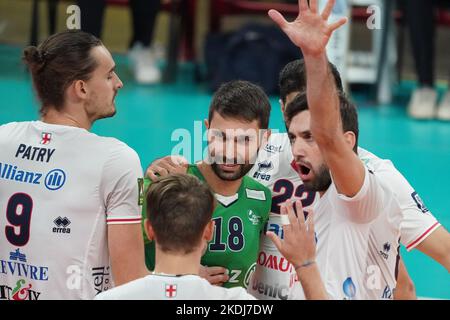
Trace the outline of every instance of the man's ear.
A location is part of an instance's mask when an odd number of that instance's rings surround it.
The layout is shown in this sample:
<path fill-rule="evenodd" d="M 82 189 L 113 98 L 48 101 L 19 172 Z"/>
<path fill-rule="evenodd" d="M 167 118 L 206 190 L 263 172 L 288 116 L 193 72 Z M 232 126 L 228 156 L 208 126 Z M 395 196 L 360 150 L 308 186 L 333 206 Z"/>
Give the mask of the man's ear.
<path fill-rule="evenodd" d="M 263 129 L 264 131 L 262 138 L 262 141 L 260 143 L 259 148 L 264 147 L 268 142 L 271 135 L 272 134 L 271 129 Z"/>
<path fill-rule="evenodd" d="M 279 103 L 280 105 L 281 111 L 284 117 L 285 109 L 285 104 L 284 104 L 282 99 L 279 99 Z"/>
<path fill-rule="evenodd" d="M 212 219 L 207 225 L 204 230 L 203 235 L 203 239 L 207 241 L 208 242 L 212 240 L 213 238 L 215 223 Z"/>
<path fill-rule="evenodd" d="M 208 128 L 209 130 L 210 125 L 208 120 L 206 119 L 204 119 L 204 124 L 207 130 Z"/>
<path fill-rule="evenodd" d="M 77 80 L 73 82 L 71 86 L 73 86 L 73 91 L 75 95 L 78 99 L 86 99 L 86 98 L 88 94 L 88 90 L 86 82 L 82 80 Z"/>
<path fill-rule="evenodd" d="M 154 232 L 150 222 L 148 219 L 145 219 L 144 222 L 144 229 L 148 239 L 151 241 L 155 240 L 154 239 Z"/>
<path fill-rule="evenodd" d="M 356 137 L 353 131 L 348 131 L 344 133 L 344 137 L 347 143 L 351 148 L 352 149 L 354 149 L 356 142 Z"/>

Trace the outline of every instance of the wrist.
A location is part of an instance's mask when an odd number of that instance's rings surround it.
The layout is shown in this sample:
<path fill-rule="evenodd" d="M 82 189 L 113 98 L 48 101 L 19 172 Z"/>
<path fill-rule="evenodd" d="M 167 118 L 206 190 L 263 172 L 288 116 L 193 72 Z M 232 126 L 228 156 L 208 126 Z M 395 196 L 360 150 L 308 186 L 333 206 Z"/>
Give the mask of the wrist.
<path fill-rule="evenodd" d="M 303 54 L 303 59 L 305 60 L 305 64 L 307 63 L 311 64 L 316 63 L 322 63 L 326 62 L 326 66 L 328 66 L 328 59 L 326 53 L 326 51 L 321 51 L 323 52 L 313 53 Z"/>
<path fill-rule="evenodd" d="M 308 260 L 304 260 L 302 263 L 298 264 L 294 264 L 294 269 L 298 272 L 302 269 L 308 268 L 315 264 L 315 259 L 306 259 Z"/>

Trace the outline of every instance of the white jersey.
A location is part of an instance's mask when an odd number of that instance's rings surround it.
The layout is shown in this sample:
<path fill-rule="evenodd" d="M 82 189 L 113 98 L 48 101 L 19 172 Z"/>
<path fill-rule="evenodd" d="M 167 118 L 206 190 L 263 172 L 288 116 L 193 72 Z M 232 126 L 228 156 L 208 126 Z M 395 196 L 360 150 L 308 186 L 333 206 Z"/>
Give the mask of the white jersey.
<path fill-rule="evenodd" d="M 392 191 L 380 179 L 377 173 L 365 167 L 365 175 L 364 182 L 359 192 L 352 198 L 339 194 L 333 182 L 321 199 L 314 205 L 317 246 L 317 263 L 328 294 L 333 299 L 369 299 L 378 294 L 381 289 L 374 281 L 379 281 L 380 272 L 374 275 L 373 268 L 377 268 L 376 261 L 371 262 L 373 250 L 378 250 L 378 242 L 380 237 L 393 244 L 390 253 L 391 268 L 381 271 L 381 275 L 388 279 L 393 279 L 393 288 L 395 288 L 396 281 L 394 277 L 396 257 L 398 253 L 398 246 L 394 247 L 394 243 L 400 238 L 400 225 L 402 218 L 401 209 Z M 292 298 L 298 299 L 303 297 L 300 286 L 295 286 Z M 357 223 L 352 216 L 360 216 L 363 212 L 365 223 Z M 385 229 L 381 230 L 373 226 L 383 225 Z M 367 278 L 371 275 L 379 278 Z"/>
<path fill-rule="evenodd" d="M 367 295 L 367 299 L 393 299 L 394 292 L 398 273 L 399 251 L 399 246 L 400 242 L 406 247 L 408 251 L 415 247 L 436 229 L 441 225 L 428 210 L 418 195 L 408 182 L 393 165 L 391 161 L 382 159 L 363 149 L 359 148 L 357 153 L 366 166 L 377 175 L 394 194 L 401 209 L 402 216 L 396 215 L 395 212 L 390 212 L 385 220 L 382 216 L 373 223 L 369 241 L 368 271 L 366 274 L 366 282 L 368 286 Z M 395 239 L 397 225 L 399 218 L 401 227 L 399 239 Z"/>
<path fill-rule="evenodd" d="M 300 199 L 304 208 L 310 207 L 319 197 L 315 192 L 307 192 L 301 179 L 298 173 L 293 166 L 293 156 L 291 150 L 290 142 L 286 133 L 274 133 L 269 138 L 268 144 L 264 148 L 259 151 L 256 163 L 248 175 L 267 187 L 272 191 L 272 205 L 268 222 L 261 237 L 260 244 L 260 252 L 258 257 L 256 269 L 249 286 L 248 290 L 251 294 L 260 299 L 279 300 L 288 300 L 289 294 L 297 280 L 297 275 L 291 264 L 281 255 L 271 240 L 265 236 L 265 231 L 271 231 L 281 237 L 283 236 L 282 223 L 280 215 L 280 205 L 290 199 Z"/>
<path fill-rule="evenodd" d="M 10 123 L 0 127 L 0 247 L 0 299 L 23 300 L 52 299 L 92 299 L 96 294 L 113 286 L 107 239 L 107 224 L 140 223 L 141 218 L 139 203 L 138 178 L 143 177 L 138 155 L 125 144 L 113 138 L 100 137 L 83 129 L 73 127 L 47 124 L 39 121 Z"/>
<path fill-rule="evenodd" d="M 196 275 L 180 275 L 152 274 L 106 291 L 95 297 L 96 300 L 256 300 L 253 296 L 247 293 L 242 287 L 226 288 L 212 285 L 206 280 Z"/>
<path fill-rule="evenodd" d="M 273 193 L 273 200 L 272 210 L 266 230 L 274 231 L 278 236 L 282 237 L 282 224 L 279 215 L 279 205 L 286 200 L 292 198 L 294 194 L 300 195 L 305 208 L 315 203 L 319 198 L 318 194 L 305 192 L 302 182 L 297 172 L 292 166 L 293 158 L 288 137 L 286 133 L 271 135 L 268 144 L 258 155 L 257 161 L 249 175 L 268 187 Z M 392 185 L 396 191 L 397 200 L 402 209 L 401 234 L 401 241 L 409 250 L 416 245 L 440 225 L 433 216 L 429 214 L 420 199 L 405 179 L 395 168 L 390 161 L 381 159 L 361 148 L 358 148 L 358 153 L 363 162 L 377 172 L 378 177 L 388 186 Z M 290 296 L 296 296 L 292 291 L 294 286 L 300 286 L 296 273 L 292 266 L 278 251 L 270 239 L 263 234 L 261 240 L 261 248 L 256 270 L 253 277 L 249 292 L 261 299 L 286 299 Z M 381 288 L 381 295 L 379 290 L 371 290 L 372 298 L 391 298 L 395 281 L 395 275 L 396 255 L 398 239 L 392 237 L 396 232 L 390 233 L 391 237 L 385 237 L 383 231 L 374 232 L 378 229 L 373 229 L 371 239 L 371 251 L 370 256 L 379 258 L 381 284 L 372 286 L 376 288 Z M 387 225 L 389 230 L 397 228 L 398 217 L 388 219 L 380 218 L 377 224 L 379 230 Z M 373 266 L 366 275 L 366 281 L 372 282 L 371 274 L 377 272 Z M 373 265 L 373 260 L 368 259 L 367 265 Z M 351 280 L 346 283 L 351 287 Z M 375 238 L 374 234 L 381 235 Z M 279 185 L 288 187 L 280 188 Z M 280 194 L 283 200 L 280 202 Z M 423 212 L 427 214 L 418 214 Z"/>
<path fill-rule="evenodd" d="M 403 215 L 403 219 L 401 223 L 401 242 L 409 252 L 424 240 L 435 230 L 441 225 L 428 209 L 418 194 L 401 173 L 398 171 L 390 160 L 381 159 L 368 151 L 358 147 L 358 154 L 361 160 L 373 169 L 371 170 L 376 170 L 378 174 L 392 190 L 396 195 L 398 201 L 402 209 Z"/>

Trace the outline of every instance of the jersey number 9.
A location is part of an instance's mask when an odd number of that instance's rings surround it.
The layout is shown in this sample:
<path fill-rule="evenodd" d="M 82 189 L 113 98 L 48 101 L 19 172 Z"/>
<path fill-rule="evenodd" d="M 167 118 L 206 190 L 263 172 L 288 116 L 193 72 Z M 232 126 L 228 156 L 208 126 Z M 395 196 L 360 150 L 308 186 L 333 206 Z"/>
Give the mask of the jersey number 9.
<path fill-rule="evenodd" d="M 28 243 L 30 235 L 30 225 L 33 206 L 33 202 L 30 196 L 26 194 L 22 193 L 15 193 L 8 201 L 6 215 L 7 220 L 10 225 L 5 226 L 5 230 L 6 238 L 12 245 L 20 247 L 25 245 Z"/>

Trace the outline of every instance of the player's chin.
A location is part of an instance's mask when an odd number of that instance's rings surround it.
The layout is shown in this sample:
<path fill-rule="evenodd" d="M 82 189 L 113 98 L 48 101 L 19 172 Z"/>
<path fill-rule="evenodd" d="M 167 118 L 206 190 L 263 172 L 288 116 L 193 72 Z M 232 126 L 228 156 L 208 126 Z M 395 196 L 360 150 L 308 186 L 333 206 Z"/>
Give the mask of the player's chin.
<path fill-rule="evenodd" d="M 242 176 L 241 169 L 241 165 L 237 165 L 232 167 L 225 165 L 221 164 L 217 164 L 215 172 L 219 177 L 220 179 L 228 181 L 232 181 L 240 179 Z"/>
<path fill-rule="evenodd" d="M 116 109 L 115 104 L 113 104 L 108 108 L 110 109 L 103 114 L 102 118 L 106 118 L 113 117 L 116 113 Z"/>

